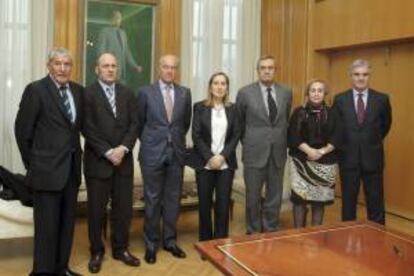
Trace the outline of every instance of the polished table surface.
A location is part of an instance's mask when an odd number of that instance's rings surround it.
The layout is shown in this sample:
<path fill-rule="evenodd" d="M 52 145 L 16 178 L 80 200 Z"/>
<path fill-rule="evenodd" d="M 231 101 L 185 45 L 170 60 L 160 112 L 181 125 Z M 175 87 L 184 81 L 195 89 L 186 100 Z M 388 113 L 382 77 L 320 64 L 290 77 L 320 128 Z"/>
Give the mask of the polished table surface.
<path fill-rule="evenodd" d="M 361 275 L 365 276 L 378 275 L 414 275 L 414 238 L 388 230 L 380 225 L 368 222 L 348 222 L 333 225 L 305 228 L 300 230 L 296 229 L 263 234 L 247 235 L 232 238 L 196 243 L 195 247 L 203 257 L 210 261 L 223 273 L 229 275 L 350 275 Z"/>

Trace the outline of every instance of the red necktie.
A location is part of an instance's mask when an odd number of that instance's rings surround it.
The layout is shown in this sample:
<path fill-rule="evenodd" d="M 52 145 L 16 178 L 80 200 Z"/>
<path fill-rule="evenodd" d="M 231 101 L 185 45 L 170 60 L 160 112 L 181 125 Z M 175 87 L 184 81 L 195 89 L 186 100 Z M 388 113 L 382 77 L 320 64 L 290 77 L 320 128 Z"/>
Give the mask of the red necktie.
<path fill-rule="evenodd" d="M 365 107 L 363 99 L 363 93 L 358 93 L 357 106 L 357 119 L 359 124 L 361 125 L 363 123 L 364 119 Z"/>

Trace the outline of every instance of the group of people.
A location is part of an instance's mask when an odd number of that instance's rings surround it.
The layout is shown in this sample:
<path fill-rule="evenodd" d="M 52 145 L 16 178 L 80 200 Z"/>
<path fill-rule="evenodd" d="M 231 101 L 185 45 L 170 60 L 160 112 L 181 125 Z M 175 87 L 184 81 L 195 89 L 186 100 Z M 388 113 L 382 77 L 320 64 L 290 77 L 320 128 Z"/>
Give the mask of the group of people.
<path fill-rule="evenodd" d="M 275 82 L 276 62 L 273 56 L 262 56 L 257 63 L 258 81 L 240 89 L 234 104 L 229 99 L 229 77 L 223 72 L 214 73 L 209 79 L 206 99 L 192 105 L 190 89 L 180 85 L 175 81 L 179 64 L 177 56 L 164 54 L 159 60 L 158 79 L 152 84 L 138 89 L 137 97 L 117 79 L 118 62 L 114 54 L 104 53 L 98 57 L 95 70 L 97 77 L 96 82 L 85 88 L 70 80 L 73 62 L 68 50 L 56 47 L 49 54 L 47 66 L 49 74 L 43 79 L 30 83 L 24 91 L 15 123 L 15 135 L 27 173 L 26 181 L 34 189 L 34 260 L 31 275 L 79 275 L 68 267 L 73 238 L 77 194 L 81 179 L 82 155 L 80 133 L 84 135 L 83 169 L 88 195 L 88 230 L 91 257 L 88 266 L 90 273 L 100 272 L 106 248 L 102 239 L 108 203 L 110 202 L 111 245 L 113 258 L 131 266 L 139 266 L 141 261 L 128 250 L 133 194 L 133 148 L 138 138 L 140 142 L 139 161 L 143 181 L 145 209 L 144 222 L 145 262 L 155 264 L 160 246 L 177 258 L 185 258 L 186 254 L 177 244 L 176 224 L 179 215 L 184 166 L 189 165 L 195 169 L 199 203 L 199 240 L 206 240 L 228 237 L 229 233 L 229 213 L 233 180 L 237 168 L 236 147 L 241 140 L 244 179 L 246 190 L 246 233 L 277 231 L 279 227 L 279 215 L 282 199 L 284 170 L 288 147 L 291 157 L 293 214 L 296 228 L 305 226 L 308 204 L 312 209 L 312 225 L 322 224 L 324 205 L 334 202 L 335 166 L 339 161 L 343 202 L 342 220 L 356 219 L 356 205 L 361 178 L 363 182 L 369 220 L 385 223 L 383 192 L 383 140 L 391 126 L 391 110 L 388 97 L 369 88 L 370 65 L 367 61 L 357 60 L 350 66 L 352 89 L 336 96 L 332 108 L 326 104 L 327 84 L 321 80 L 311 80 L 306 89 L 306 103 L 296 109 L 291 117 L 292 89 Z M 186 134 L 192 125 L 193 149 L 186 148 Z"/>

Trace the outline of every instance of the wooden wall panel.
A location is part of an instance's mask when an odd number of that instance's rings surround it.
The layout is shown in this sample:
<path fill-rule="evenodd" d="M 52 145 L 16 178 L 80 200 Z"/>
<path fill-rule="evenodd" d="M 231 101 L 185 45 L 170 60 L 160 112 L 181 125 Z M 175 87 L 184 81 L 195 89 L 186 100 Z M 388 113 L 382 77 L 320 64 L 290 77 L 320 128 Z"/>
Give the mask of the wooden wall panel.
<path fill-rule="evenodd" d="M 274 55 L 277 61 L 279 68 L 276 78 L 279 81 L 288 85 L 293 88 L 294 96 L 294 106 L 302 104 L 303 100 L 303 89 L 307 81 L 306 75 L 308 46 L 308 0 L 298 1 L 276 0 L 262 0 L 262 18 L 261 27 L 262 31 L 261 40 L 261 55 L 268 54 Z"/>
<path fill-rule="evenodd" d="M 84 19 L 84 1 L 64 0 L 54 0 L 55 15 L 54 34 L 54 46 L 66 47 L 72 54 L 74 58 L 74 66 L 72 78 L 80 82 L 82 74 L 82 51 Z M 128 0 L 125 2 L 136 2 L 147 3 L 156 5 L 156 13 L 155 18 L 156 22 L 155 31 L 155 56 L 154 60 L 156 64 L 161 53 L 172 53 L 179 56 L 180 52 L 181 26 L 181 0 Z"/>
<path fill-rule="evenodd" d="M 387 41 L 408 39 L 414 37 L 414 28 L 413 19 L 414 1 L 410 0 L 396 0 L 392 1 L 384 0 L 324 0 L 315 2 L 315 18 L 314 16 L 315 29 L 318 33 L 318 38 L 312 46 L 316 49 L 324 49 L 341 48 L 357 44 L 370 44 Z"/>

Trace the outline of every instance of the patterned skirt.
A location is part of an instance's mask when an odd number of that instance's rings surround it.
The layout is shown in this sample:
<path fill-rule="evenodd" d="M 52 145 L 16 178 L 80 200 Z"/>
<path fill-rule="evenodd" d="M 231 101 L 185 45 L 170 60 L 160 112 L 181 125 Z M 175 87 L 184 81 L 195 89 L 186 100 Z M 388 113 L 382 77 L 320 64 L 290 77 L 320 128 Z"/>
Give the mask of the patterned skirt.
<path fill-rule="evenodd" d="M 291 198 L 292 202 L 297 204 L 309 202 L 316 202 L 328 204 L 333 203 L 334 197 L 334 191 L 337 167 L 337 164 L 323 164 L 313 161 L 307 160 L 303 161 L 297 158 L 293 157 L 290 159 L 291 179 L 291 185 L 292 193 Z"/>

